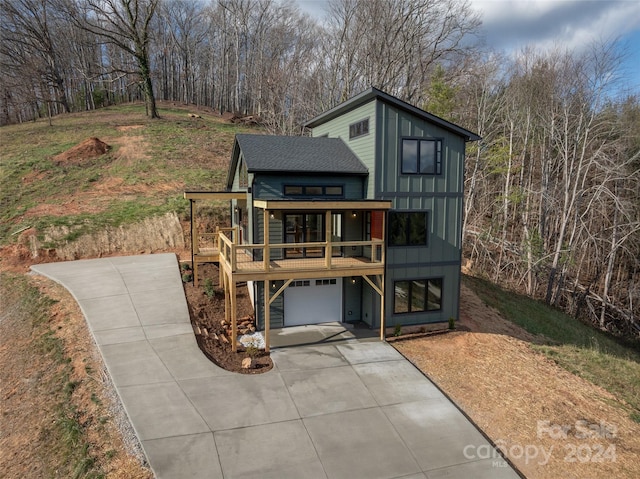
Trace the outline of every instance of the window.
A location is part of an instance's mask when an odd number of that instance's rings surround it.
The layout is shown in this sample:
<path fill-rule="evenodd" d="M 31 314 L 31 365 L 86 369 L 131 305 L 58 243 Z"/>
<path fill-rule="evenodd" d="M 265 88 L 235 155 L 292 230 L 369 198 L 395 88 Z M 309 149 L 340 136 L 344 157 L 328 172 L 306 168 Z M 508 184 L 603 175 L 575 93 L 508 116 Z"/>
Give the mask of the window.
<path fill-rule="evenodd" d="M 435 140 L 402 139 L 401 164 L 401 170 L 402 174 L 417 174 L 440 175 L 442 167 L 442 140 Z"/>
<path fill-rule="evenodd" d="M 427 212 L 389 212 L 389 246 L 425 246 L 427 243 Z"/>
<path fill-rule="evenodd" d="M 327 285 L 333 285 L 337 284 L 337 283 L 336 279 L 318 279 L 320 280 L 316 280 L 316 286 Z"/>
<path fill-rule="evenodd" d="M 369 118 L 365 119 L 350 125 L 349 128 L 349 139 L 351 139 L 366 135 L 369 133 Z"/>
<path fill-rule="evenodd" d="M 284 185 L 283 191 L 285 196 L 308 197 L 320 197 L 324 196 L 335 197 L 344 197 L 344 189 L 342 185 Z"/>
<path fill-rule="evenodd" d="M 421 279 L 398 281 L 394 281 L 394 313 L 399 314 L 432 311 L 438 311 L 442 309 L 442 278 L 437 278 L 433 279 Z"/>
<path fill-rule="evenodd" d="M 302 196 L 303 194 L 303 186 L 288 185 L 284 187 L 284 193 L 285 195 L 296 196 Z"/>
<path fill-rule="evenodd" d="M 326 186 L 325 189 L 324 194 L 327 196 L 343 196 L 343 187 L 341 186 Z"/>
<path fill-rule="evenodd" d="M 285 225 L 284 240 L 285 243 L 299 243 L 324 242 L 324 215 L 320 213 L 314 213 L 306 214 L 296 213 L 294 214 L 284 214 L 284 221 Z M 298 258 L 321 257 L 324 255 L 324 249 L 319 246 L 317 247 L 294 247 L 285 249 L 285 258 Z"/>

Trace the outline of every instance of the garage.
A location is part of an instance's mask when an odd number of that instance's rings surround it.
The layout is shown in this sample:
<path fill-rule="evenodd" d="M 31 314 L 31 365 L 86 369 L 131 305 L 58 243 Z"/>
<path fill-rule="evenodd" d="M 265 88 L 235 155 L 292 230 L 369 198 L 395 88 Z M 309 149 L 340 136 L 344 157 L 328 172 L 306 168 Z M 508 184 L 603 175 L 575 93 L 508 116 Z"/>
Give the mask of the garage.
<path fill-rule="evenodd" d="M 284 326 L 291 326 L 329 322 L 342 322 L 342 278 L 325 279 L 299 280 L 292 281 L 284 293 Z"/>

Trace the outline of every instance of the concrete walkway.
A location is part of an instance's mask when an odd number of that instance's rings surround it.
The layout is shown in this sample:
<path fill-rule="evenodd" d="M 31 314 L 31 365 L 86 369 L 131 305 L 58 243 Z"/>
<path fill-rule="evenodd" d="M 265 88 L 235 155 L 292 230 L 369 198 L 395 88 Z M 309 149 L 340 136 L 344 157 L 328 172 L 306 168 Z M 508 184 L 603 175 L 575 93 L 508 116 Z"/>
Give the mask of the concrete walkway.
<path fill-rule="evenodd" d="M 437 388 L 387 343 L 350 340 L 340 343 L 282 348 L 272 352 L 275 368 L 262 375 L 239 375 L 222 370 L 207 360 L 198 348 L 191 327 L 176 257 L 172 253 L 34 265 L 31 269 L 62 284 L 73 294 L 81 307 L 127 413 L 157 479 L 168 478 L 367 478 L 515 478 L 519 476 L 497 455 L 487 458 L 487 451 L 493 451 L 483 436 Z"/>

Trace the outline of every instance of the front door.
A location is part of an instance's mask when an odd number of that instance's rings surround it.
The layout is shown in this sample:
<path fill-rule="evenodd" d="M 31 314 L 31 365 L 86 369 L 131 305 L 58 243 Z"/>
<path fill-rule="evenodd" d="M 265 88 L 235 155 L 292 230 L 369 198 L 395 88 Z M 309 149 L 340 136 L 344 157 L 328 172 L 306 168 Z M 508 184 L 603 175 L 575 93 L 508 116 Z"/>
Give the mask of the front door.
<path fill-rule="evenodd" d="M 321 213 L 290 213 L 284 215 L 285 223 L 285 243 L 299 243 L 324 242 L 324 215 Z M 300 248 L 287 248 L 285 251 L 285 258 L 308 258 L 323 257 L 323 247 L 302 247 Z"/>

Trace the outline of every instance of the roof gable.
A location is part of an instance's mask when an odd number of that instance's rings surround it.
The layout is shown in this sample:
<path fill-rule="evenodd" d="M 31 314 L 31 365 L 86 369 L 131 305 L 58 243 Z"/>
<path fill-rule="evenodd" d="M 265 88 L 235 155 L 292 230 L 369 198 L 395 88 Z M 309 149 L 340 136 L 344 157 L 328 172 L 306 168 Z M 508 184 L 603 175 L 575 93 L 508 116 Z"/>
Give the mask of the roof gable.
<path fill-rule="evenodd" d="M 227 179 L 227 186 L 231 187 L 241 153 L 249 173 L 278 173 L 311 174 L 355 175 L 368 175 L 368 169 L 345 144 L 341 139 L 321 137 L 317 138 L 297 136 L 282 136 L 247 134 L 236 134 L 230 167 Z"/>
<path fill-rule="evenodd" d="M 378 100 L 397 108 L 408 112 L 421 119 L 432 123 L 462 137 L 467 141 L 477 141 L 481 139 L 478 135 L 455 124 L 436 116 L 375 88 L 372 87 L 310 120 L 303 125 L 308 128 L 314 128 L 348 112 L 362 105 L 371 101 Z"/>

